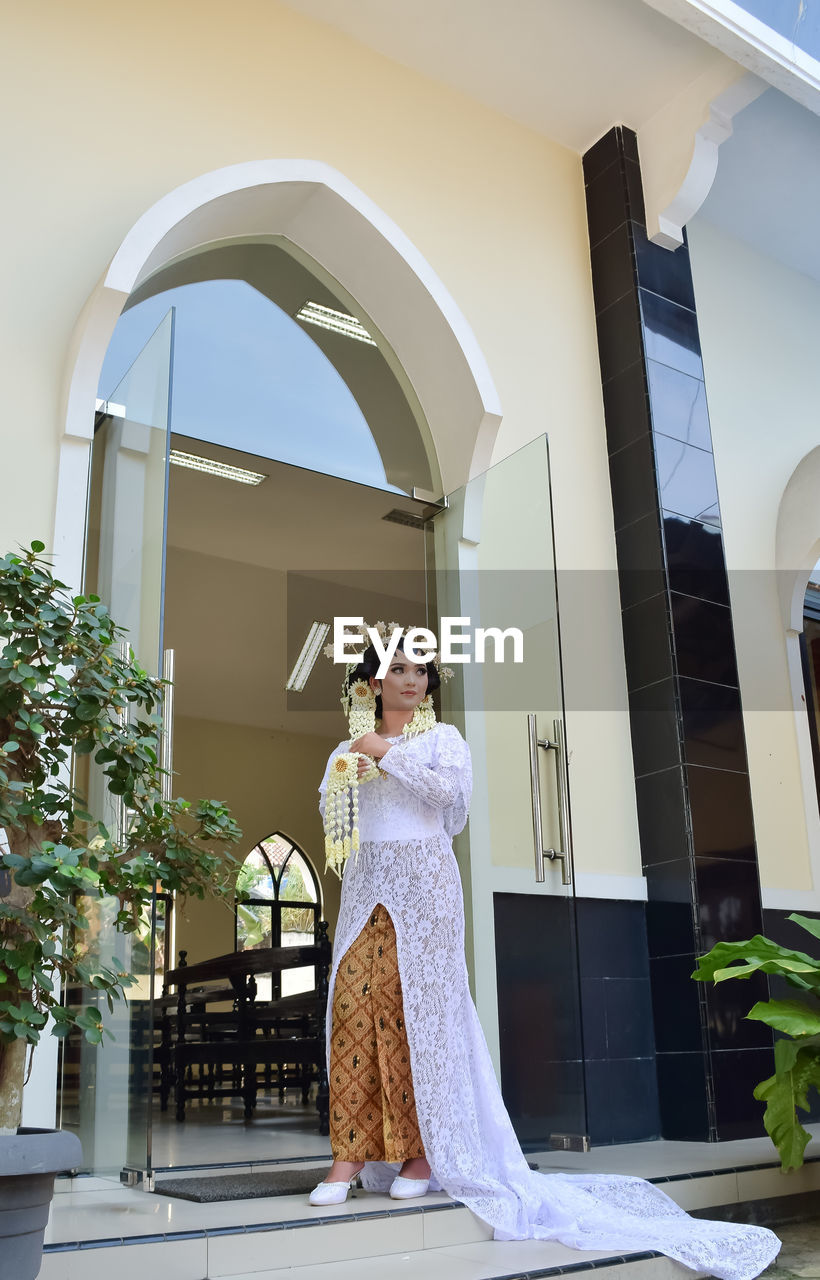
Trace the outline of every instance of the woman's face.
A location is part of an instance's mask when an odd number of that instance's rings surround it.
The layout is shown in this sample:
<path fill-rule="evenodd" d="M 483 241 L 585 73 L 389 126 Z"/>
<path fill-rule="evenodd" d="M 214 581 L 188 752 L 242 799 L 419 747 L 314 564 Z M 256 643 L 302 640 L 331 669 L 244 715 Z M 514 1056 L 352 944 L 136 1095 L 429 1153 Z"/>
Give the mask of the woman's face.
<path fill-rule="evenodd" d="M 429 681 L 428 670 L 425 663 L 411 663 L 402 652 L 398 651 L 383 679 L 371 678 L 371 685 L 377 693 L 381 692 L 383 711 L 408 710 L 413 711 L 425 697 Z"/>

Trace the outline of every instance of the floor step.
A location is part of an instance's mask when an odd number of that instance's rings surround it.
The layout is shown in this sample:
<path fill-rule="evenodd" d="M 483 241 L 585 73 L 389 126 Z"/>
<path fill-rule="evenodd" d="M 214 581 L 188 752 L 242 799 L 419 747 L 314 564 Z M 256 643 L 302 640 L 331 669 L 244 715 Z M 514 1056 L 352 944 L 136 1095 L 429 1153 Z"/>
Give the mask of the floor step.
<path fill-rule="evenodd" d="M 394 1275 L 430 1280 L 488 1280 L 555 1275 L 566 1271 L 603 1270 L 615 1280 L 691 1280 L 691 1273 L 657 1254 L 645 1253 L 616 1257 L 578 1252 L 548 1241 L 495 1242 L 489 1227 L 464 1207 L 438 1192 L 410 1204 L 397 1204 L 380 1195 L 359 1191 L 342 1205 L 311 1209 L 303 1195 L 207 1204 L 197 1204 L 94 1181 L 94 1190 L 73 1191 L 55 1197 L 40 1280 L 251 1280 L 267 1280 L 288 1275 L 305 1280 L 391 1280 Z M 815 1156 L 800 1170 L 785 1176 L 774 1163 L 752 1164 L 654 1176 L 652 1180 L 687 1211 L 777 1200 L 820 1190 L 820 1160 Z"/>
<path fill-rule="evenodd" d="M 392 1254 L 261 1272 L 247 1272 L 230 1280 L 339 1280 L 405 1280 L 536 1280 L 540 1277 L 556 1277 L 566 1275 L 568 1268 L 575 1277 L 586 1270 L 596 1272 L 597 1280 L 693 1280 L 694 1273 L 659 1255 L 637 1255 L 623 1258 L 589 1253 L 583 1254 L 544 1242 L 490 1242 Z"/>
<path fill-rule="evenodd" d="M 604 1268 L 614 1280 L 690 1280 L 692 1273 L 658 1255 L 647 1253 L 614 1257 L 605 1253 L 575 1251 L 554 1242 L 534 1241 L 497 1242 L 489 1238 L 490 1230 L 467 1209 L 447 1203 L 389 1210 L 378 1210 L 282 1225 L 248 1224 L 243 1230 L 210 1228 L 194 1239 L 189 1233 L 80 1242 L 73 1248 L 48 1246 L 39 1280 L 144 1280 L 147 1275 L 163 1280 L 270 1280 L 287 1276 L 311 1280 L 390 1280 L 393 1276 L 429 1280 L 517 1280 Z"/>

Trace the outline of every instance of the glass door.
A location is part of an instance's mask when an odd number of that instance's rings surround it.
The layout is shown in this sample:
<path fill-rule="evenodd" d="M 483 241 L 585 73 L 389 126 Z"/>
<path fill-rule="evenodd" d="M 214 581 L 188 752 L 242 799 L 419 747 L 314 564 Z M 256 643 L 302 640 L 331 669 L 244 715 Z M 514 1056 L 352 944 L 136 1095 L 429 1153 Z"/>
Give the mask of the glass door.
<path fill-rule="evenodd" d="M 84 591 L 100 596 L 116 622 L 128 629 L 128 640 L 142 666 L 152 675 L 162 675 L 161 644 L 163 614 L 164 563 L 174 319 L 170 310 L 97 416 L 91 459 Z M 75 1130 L 82 1141 L 85 1168 L 100 1172 L 132 1171 L 135 1183 L 151 1170 L 151 1115 L 154 1086 L 154 1028 L 155 971 L 161 982 L 169 903 L 156 900 L 138 932 L 126 936 L 115 931 L 116 901 L 104 900 L 90 907 L 89 950 L 103 962 L 117 961 L 138 979 L 111 1013 L 97 992 L 87 989 L 66 992 L 66 999 L 85 1005 L 96 1003 L 105 1025 L 115 1036 L 96 1047 L 73 1035 L 64 1043 L 61 1086 L 62 1125 Z M 108 791 L 101 771 L 88 755 L 76 759 L 76 785 L 89 799 L 89 808 L 113 831 L 122 830 L 128 818 L 120 800 Z"/>
<path fill-rule="evenodd" d="M 542 435 L 448 496 L 447 505 L 427 520 L 428 624 L 441 639 L 442 617 L 449 616 L 469 639 L 460 649 L 466 661 L 442 658 L 457 674 L 441 690 L 443 718 L 457 724 L 470 744 L 475 772 L 469 829 L 455 842 L 465 893 L 468 962 L 477 1006 L 499 1073 L 505 1101 L 522 1145 L 531 1150 L 555 1147 L 585 1150 L 587 1130 L 568 760 L 565 735 L 560 642 L 547 437 Z M 483 651 L 477 627 L 489 632 Z"/>

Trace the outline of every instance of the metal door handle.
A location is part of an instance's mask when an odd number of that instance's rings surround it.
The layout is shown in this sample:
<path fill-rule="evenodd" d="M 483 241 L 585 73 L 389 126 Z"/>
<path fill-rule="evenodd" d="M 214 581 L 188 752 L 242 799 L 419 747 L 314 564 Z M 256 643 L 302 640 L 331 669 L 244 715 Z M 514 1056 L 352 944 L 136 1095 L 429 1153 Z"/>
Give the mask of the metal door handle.
<path fill-rule="evenodd" d="M 528 733 L 531 779 L 535 868 L 535 877 L 538 884 L 545 881 L 544 859 L 561 860 L 562 884 L 572 885 L 573 869 L 571 829 L 569 819 L 569 802 L 568 773 L 563 724 L 561 718 L 553 721 L 554 740 L 537 738 L 536 714 L 531 712 L 528 716 Z M 543 848 L 542 814 L 538 752 L 538 747 L 556 753 L 556 776 L 559 810 L 559 829 L 561 849 Z"/>

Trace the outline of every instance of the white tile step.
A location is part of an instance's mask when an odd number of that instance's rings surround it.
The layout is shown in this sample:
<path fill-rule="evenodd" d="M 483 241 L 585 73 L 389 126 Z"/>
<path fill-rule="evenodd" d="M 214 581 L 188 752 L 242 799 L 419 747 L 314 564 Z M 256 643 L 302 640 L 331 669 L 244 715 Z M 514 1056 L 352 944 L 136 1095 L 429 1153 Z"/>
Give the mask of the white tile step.
<path fill-rule="evenodd" d="M 632 1259 L 609 1258 L 606 1254 L 574 1251 L 552 1243 L 532 1241 L 508 1242 L 484 1241 L 469 1245 L 390 1254 L 371 1257 L 244 1273 L 230 1280 L 352 1280 L 429 1280 L 533 1280 L 539 1276 L 576 1274 L 580 1268 L 594 1261 L 601 1280 L 693 1280 L 697 1274 L 664 1257 L 637 1255 Z"/>
<path fill-rule="evenodd" d="M 221 1280 L 258 1280 L 291 1274 L 298 1280 L 345 1280 L 354 1274 L 362 1280 L 418 1275 L 422 1280 L 488 1280 L 497 1277 L 517 1277 L 599 1268 L 608 1255 L 580 1253 L 548 1241 L 494 1242 L 489 1227 L 463 1206 L 438 1193 L 399 1207 L 382 1196 L 360 1192 L 342 1205 L 312 1210 L 301 1195 L 203 1206 L 121 1188 L 110 1192 L 98 1190 L 55 1198 L 40 1280 Z M 787 1176 L 775 1165 L 717 1170 L 656 1180 L 685 1210 L 820 1190 L 820 1161 L 814 1160 Z M 692 1273 L 666 1259 L 645 1254 L 615 1259 L 601 1269 L 619 1280 L 691 1280 Z"/>

